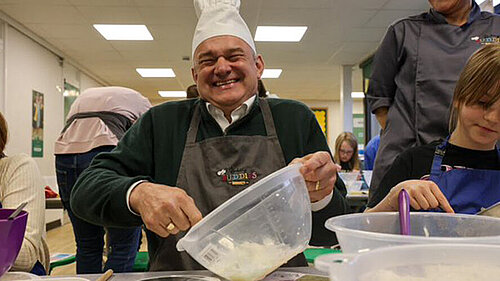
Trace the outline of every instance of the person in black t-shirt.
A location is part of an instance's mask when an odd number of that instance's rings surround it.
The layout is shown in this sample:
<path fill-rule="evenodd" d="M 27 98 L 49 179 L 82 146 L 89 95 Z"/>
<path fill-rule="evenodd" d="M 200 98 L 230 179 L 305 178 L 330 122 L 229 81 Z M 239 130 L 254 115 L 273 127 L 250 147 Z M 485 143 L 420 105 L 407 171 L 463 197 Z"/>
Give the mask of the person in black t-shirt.
<path fill-rule="evenodd" d="M 424 210 L 440 208 L 447 212 L 467 213 L 472 214 L 492 205 L 500 200 L 500 151 L 495 145 L 500 139 L 500 44 L 491 44 L 483 47 L 470 58 L 460 76 L 454 93 L 450 123 L 451 135 L 445 140 L 439 140 L 427 145 L 412 148 L 399 155 L 383 178 L 379 187 L 372 196 L 368 204 L 367 212 L 386 211 L 394 211 L 398 209 L 398 194 L 403 187 L 409 193 L 411 207 L 416 210 Z"/>

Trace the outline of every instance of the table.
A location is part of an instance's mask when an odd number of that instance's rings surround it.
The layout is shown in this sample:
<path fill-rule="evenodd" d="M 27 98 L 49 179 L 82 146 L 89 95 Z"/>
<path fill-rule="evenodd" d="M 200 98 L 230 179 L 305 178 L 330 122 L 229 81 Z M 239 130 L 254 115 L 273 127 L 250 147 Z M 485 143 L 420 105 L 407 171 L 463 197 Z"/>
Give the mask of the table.
<path fill-rule="evenodd" d="M 144 272 L 140 273 L 136 272 L 130 273 L 115 273 L 108 281 L 135 281 L 148 278 L 158 277 L 170 275 L 198 275 L 214 277 L 221 279 L 221 281 L 226 281 L 207 270 L 197 270 L 195 271 L 171 271 L 149 272 Z M 291 272 L 296 273 L 300 273 L 316 275 L 327 277 L 327 273 L 322 272 L 312 267 L 290 267 L 280 269 L 276 272 L 290 273 Z M 87 274 L 83 275 L 77 275 L 72 277 L 80 277 L 85 278 L 91 281 L 96 281 L 101 274 Z M 56 277 L 45 276 L 47 277 L 42 277 L 41 281 L 44 279 L 55 279 Z M 270 280 L 266 277 L 263 281 Z"/>
<path fill-rule="evenodd" d="M 46 205 L 46 209 L 63 209 L 63 207 L 61 199 L 59 197 L 57 198 L 47 198 L 45 199 Z"/>
<path fill-rule="evenodd" d="M 349 193 L 346 195 L 346 199 L 350 206 L 352 212 L 358 212 L 367 204 L 368 200 L 368 191 L 357 191 Z"/>

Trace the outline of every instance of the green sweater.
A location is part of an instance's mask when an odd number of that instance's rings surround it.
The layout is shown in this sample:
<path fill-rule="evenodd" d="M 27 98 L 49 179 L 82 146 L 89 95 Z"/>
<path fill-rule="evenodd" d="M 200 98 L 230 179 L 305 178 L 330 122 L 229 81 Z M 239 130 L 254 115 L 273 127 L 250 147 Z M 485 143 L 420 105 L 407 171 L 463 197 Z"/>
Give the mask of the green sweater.
<path fill-rule="evenodd" d="M 82 173 L 74 187 L 71 196 L 71 204 L 73 212 L 89 222 L 110 227 L 126 227 L 142 225 L 141 218 L 133 214 L 127 209 L 126 194 L 130 186 L 139 180 L 146 180 L 175 187 L 187 134 L 195 103 L 201 103 L 202 112 L 197 141 L 225 135 L 213 117 L 209 114 L 203 101 L 195 99 L 163 103 L 154 107 L 142 116 L 125 135 L 114 150 L 108 153 L 102 153 L 95 157 L 90 167 Z M 318 151 L 329 151 L 325 138 L 312 112 L 303 104 L 295 101 L 280 99 L 268 99 L 281 147 L 287 164 L 296 158 Z M 337 243 L 334 234 L 324 228 L 325 220 L 333 216 L 346 213 L 349 209 L 345 199 L 345 185 L 338 179 L 332 200 L 328 206 L 321 210 L 313 213 L 313 233 L 311 245 L 330 245 Z M 266 135 L 264 123 L 257 98 L 247 115 L 229 126 L 226 135 Z"/>

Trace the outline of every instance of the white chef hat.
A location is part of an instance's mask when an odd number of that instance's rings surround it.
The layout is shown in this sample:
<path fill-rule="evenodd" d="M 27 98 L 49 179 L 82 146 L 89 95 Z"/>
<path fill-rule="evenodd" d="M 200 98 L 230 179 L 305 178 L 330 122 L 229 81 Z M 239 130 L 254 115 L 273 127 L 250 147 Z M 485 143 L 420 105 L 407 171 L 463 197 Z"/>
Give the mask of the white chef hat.
<path fill-rule="evenodd" d="M 231 35 L 239 38 L 246 42 L 252 49 L 256 53 L 255 45 L 248 27 L 245 22 L 239 14 L 240 0 L 194 0 L 194 5 L 198 20 L 192 44 L 192 57 L 196 49 L 203 41 L 213 37 L 227 35 Z"/>

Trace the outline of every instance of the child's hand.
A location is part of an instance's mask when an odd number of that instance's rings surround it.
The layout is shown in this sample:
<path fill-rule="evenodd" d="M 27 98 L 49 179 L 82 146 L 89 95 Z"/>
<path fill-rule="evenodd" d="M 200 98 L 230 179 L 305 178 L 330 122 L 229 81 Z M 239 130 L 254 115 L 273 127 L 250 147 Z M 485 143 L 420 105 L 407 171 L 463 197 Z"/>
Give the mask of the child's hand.
<path fill-rule="evenodd" d="M 448 201 L 439 188 L 433 181 L 413 180 L 408 180 L 403 182 L 402 182 L 392 188 L 388 195 L 376 206 L 368 211 L 372 212 L 393 211 L 397 211 L 399 207 L 398 198 L 399 193 L 403 188 L 409 193 L 411 207 L 416 210 L 427 210 L 437 208 L 439 207 L 448 213 L 455 213 Z"/>

